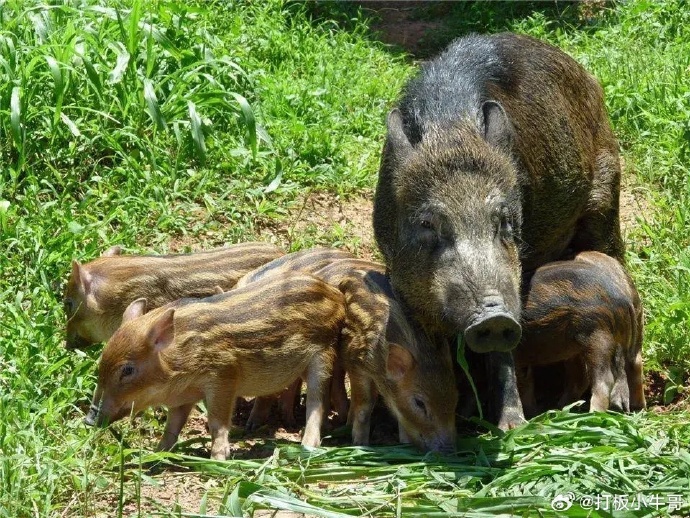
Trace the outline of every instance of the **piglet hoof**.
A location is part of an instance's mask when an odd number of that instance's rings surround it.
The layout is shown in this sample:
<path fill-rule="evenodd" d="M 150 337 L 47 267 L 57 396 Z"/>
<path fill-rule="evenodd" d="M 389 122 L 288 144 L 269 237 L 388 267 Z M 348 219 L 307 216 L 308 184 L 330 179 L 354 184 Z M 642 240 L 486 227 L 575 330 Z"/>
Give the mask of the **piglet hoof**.
<path fill-rule="evenodd" d="M 230 443 L 220 444 L 222 445 L 213 444 L 211 451 L 211 460 L 226 460 L 230 455 L 231 452 Z"/>
<path fill-rule="evenodd" d="M 301 442 L 302 446 L 311 447 L 315 448 L 320 446 L 320 434 L 313 434 L 305 433 L 305 434 Z"/>
<path fill-rule="evenodd" d="M 255 420 L 250 416 L 245 425 L 245 429 L 247 432 L 251 432 L 255 431 L 262 426 L 264 424 Z"/>

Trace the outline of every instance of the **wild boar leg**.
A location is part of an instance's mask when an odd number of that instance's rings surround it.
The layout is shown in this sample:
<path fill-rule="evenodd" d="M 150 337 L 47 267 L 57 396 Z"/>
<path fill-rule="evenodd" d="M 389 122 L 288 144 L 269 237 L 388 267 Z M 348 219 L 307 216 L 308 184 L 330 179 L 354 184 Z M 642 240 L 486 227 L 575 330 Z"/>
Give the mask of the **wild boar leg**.
<path fill-rule="evenodd" d="M 186 422 L 191 411 L 196 404 L 192 403 L 190 404 L 182 405 L 169 410 L 163 436 L 157 448 L 158 451 L 169 451 L 176 443 L 182 428 Z"/>
<path fill-rule="evenodd" d="M 371 416 L 376 398 L 376 392 L 374 389 L 372 380 L 364 374 L 353 369 L 349 371 L 351 390 L 351 402 L 348 417 L 348 424 L 352 425 L 352 440 L 354 445 L 368 445 L 370 434 Z"/>
<path fill-rule="evenodd" d="M 329 351 L 315 354 L 311 360 L 305 374 L 305 378 L 307 385 L 306 412 L 306 422 L 302 442 L 302 446 L 319 447 L 321 439 L 321 427 L 327 402 L 329 401 L 330 377 L 332 371 L 333 361 L 332 351 Z"/>
<path fill-rule="evenodd" d="M 524 411 L 526 417 L 530 418 L 539 414 L 534 388 L 534 375 L 533 368 L 529 366 L 525 367 L 519 368 L 516 369 L 516 377 L 521 401 Z"/>
<path fill-rule="evenodd" d="M 498 428 L 505 431 L 519 426 L 525 422 L 524 414 L 518 391 L 514 360 L 511 352 L 489 352 L 488 360 L 489 379 L 493 388 L 489 404 L 497 418 Z"/>
<path fill-rule="evenodd" d="M 208 412 L 208 423 L 212 439 L 211 454 L 211 458 L 215 460 L 226 460 L 230 453 L 229 432 L 237 394 L 234 384 L 226 381 L 222 386 L 217 386 L 207 394 L 206 400 Z"/>

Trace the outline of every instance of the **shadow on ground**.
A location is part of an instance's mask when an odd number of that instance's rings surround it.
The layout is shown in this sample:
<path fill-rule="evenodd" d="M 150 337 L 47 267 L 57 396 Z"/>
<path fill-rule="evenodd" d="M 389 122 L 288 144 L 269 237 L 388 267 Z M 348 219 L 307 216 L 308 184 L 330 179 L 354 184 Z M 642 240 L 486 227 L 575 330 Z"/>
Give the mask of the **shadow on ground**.
<path fill-rule="evenodd" d="M 532 1 L 507 2 L 465 1 L 460 2 L 386 1 L 363 0 L 358 2 L 313 2 L 305 5 L 315 23 L 330 21 L 343 30 L 352 30 L 355 26 L 355 21 L 362 18 L 369 19 L 370 37 L 387 44 L 393 52 L 403 52 L 417 59 L 425 59 L 436 54 L 448 45 L 453 39 L 472 32 L 489 33 L 513 30 L 522 22 L 531 18 L 542 18 L 551 29 L 570 27 L 586 30 L 608 23 L 606 14 L 611 3 L 604 0 Z"/>

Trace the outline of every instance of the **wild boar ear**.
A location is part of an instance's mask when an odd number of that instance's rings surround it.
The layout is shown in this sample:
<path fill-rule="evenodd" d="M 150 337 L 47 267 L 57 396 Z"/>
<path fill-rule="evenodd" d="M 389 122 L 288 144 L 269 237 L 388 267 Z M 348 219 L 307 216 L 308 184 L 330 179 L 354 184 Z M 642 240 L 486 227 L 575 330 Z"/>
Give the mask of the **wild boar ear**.
<path fill-rule="evenodd" d="M 399 380 L 404 377 L 407 372 L 414 366 L 414 359 L 409 351 L 403 347 L 394 343 L 390 343 L 388 356 L 386 364 L 386 373 L 388 378 L 395 381 Z"/>
<path fill-rule="evenodd" d="M 147 300 L 144 298 L 139 298 L 134 301 L 128 305 L 124 312 L 122 321 L 125 322 L 132 320 L 141 316 L 145 313 L 146 309 Z"/>
<path fill-rule="evenodd" d="M 216 285 L 214 289 L 214 293 L 217 294 L 223 294 L 224 292 L 224 291 L 220 286 Z"/>
<path fill-rule="evenodd" d="M 117 256 L 121 255 L 122 251 L 122 247 L 120 245 L 116 245 L 111 247 L 104 251 L 101 255 L 101 257 L 108 257 Z"/>
<path fill-rule="evenodd" d="M 174 308 L 169 308 L 158 317 L 152 325 L 148 334 L 148 342 L 156 351 L 160 351 L 166 348 L 172 343 L 174 336 Z"/>
<path fill-rule="evenodd" d="M 484 139 L 490 144 L 503 150 L 508 151 L 512 150 L 513 134 L 513 128 L 502 106 L 497 101 L 485 101 L 482 105 Z"/>
<path fill-rule="evenodd" d="M 72 272 L 71 274 L 73 278 L 77 279 L 82 288 L 84 293 L 88 293 L 91 287 L 92 279 L 91 273 L 86 270 L 78 261 L 74 260 L 72 262 Z"/>
<path fill-rule="evenodd" d="M 387 127 L 388 133 L 387 138 L 387 142 L 391 147 L 396 157 L 403 159 L 409 155 L 413 150 L 412 145 L 404 130 L 404 125 L 403 116 L 401 112 L 397 107 L 388 114 L 387 121 Z"/>

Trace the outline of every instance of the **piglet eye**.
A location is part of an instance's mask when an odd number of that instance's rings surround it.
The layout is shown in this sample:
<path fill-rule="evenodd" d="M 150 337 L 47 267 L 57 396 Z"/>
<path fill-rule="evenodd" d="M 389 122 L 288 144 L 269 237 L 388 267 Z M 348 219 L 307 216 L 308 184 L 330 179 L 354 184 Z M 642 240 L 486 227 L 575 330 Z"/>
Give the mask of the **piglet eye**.
<path fill-rule="evenodd" d="M 66 313 L 71 314 L 73 311 L 73 303 L 72 299 L 65 299 L 63 303 L 64 309 Z"/>
<path fill-rule="evenodd" d="M 134 366 L 130 364 L 128 364 L 122 367 L 120 379 L 130 376 L 134 373 Z"/>
<path fill-rule="evenodd" d="M 426 416 L 427 410 L 426 406 L 423 400 L 418 397 L 414 396 L 413 401 L 416 407 L 422 412 L 423 412 Z"/>

